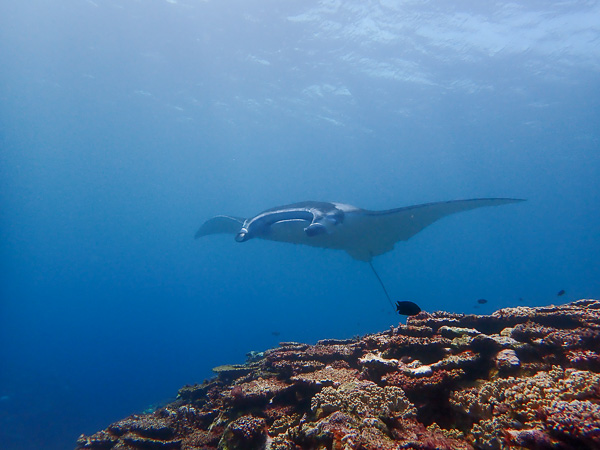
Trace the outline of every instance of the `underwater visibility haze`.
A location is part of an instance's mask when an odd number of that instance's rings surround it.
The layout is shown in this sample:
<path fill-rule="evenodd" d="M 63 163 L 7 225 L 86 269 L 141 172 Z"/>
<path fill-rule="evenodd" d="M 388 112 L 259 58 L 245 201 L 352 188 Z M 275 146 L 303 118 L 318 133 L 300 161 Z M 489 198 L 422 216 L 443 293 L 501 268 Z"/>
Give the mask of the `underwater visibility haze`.
<path fill-rule="evenodd" d="M 413 302 L 423 310 L 487 314 L 501 307 L 544 305 L 600 296 L 600 1 L 528 2 L 426 1 L 66 0 L 59 2 L 32 0 L 0 3 L 0 172 L 1 219 L 0 300 L 0 446 L 4 449 L 71 449 L 80 433 L 91 433 L 120 418 L 172 399 L 180 387 L 212 376 L 211 367 L 244 361 L 248 352 L 265 350 L 281 341 L 315 342 L 326 338 L 345 338 L 383 330 L 404 320 L 391 306 L 368 264 L 340 251 L 254 239 L 241 244 L 228 234 L 193 240 L 203 222 L 218 214 L 249 218 L 273 206 L 306 201 L 341 202 L 374 211 L 426 203 L 475 198 L 515 198 L 527 201 L 495 208 L 482 208 L 445 217 L 371 261 L 394 302 Z"/>

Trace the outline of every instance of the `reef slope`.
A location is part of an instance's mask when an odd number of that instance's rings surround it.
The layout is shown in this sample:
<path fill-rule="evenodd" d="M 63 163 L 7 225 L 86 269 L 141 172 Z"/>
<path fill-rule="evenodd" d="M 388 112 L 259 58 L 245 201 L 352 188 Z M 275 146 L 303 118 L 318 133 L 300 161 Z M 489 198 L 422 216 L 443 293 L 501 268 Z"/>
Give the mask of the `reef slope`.
<path fill-rule="evenodd" d="M 90 436 L 82 435 L 77 442 L 77 449 L 468 449 L 528 448 L 533 449 L 600 449 L 600 300 L 581 300 L 566 305 L 531 308 L 523 307 L 501 309 L 490 315 L 469 315 L 440 312 L 419 314 L 408 319 L 407 323 L 383 332 L 349 340 L 323 340 L 314 345 L 288 342 L 264 352 L 250 354 L 247 364 L 215 367 L 216 377 L 201 384 L 182 387 L 175 401 L 149 414 L 132 415 Z"/>

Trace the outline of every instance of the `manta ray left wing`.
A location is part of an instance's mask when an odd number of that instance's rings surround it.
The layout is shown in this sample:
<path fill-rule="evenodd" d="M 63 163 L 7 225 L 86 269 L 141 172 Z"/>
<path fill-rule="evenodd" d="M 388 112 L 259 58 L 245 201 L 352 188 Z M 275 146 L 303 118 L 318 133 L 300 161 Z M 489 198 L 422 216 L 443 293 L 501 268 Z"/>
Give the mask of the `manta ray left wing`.
<path fill-rule="evenodd" d="M 485 198 L 431 203 L 381 211 L 359 210 L 350 214 L 347 229 L 348 233 L 344 233 L 343 242 L 338 242 L 338 248 L 344 248 L 353 258 L 364 261 L 370 261 L 373 257 L 392 250 L 396 242 L 408 239 L 439 219 L 452 214 L 482 207 L 503 205 L 523 201 L 519 199 L 501 198 Z"/>
<path fill-rule="evenodd" d="M 203 224 L 196 233 L 194 237 L 197 239 L 203 236 L 222 233 L 235 234 L 239 232 L 245 220 L 241 218 L 223 215 L 218 215 L 204 222 Z"/>

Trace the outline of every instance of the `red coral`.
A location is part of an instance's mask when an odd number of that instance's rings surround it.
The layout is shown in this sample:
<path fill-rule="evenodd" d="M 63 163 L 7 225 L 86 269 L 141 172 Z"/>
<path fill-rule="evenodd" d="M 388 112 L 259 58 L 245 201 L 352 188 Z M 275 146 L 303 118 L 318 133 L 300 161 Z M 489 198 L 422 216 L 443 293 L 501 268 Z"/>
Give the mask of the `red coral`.
<path fill-rule="evenodd" d="M 382 377 L 382 381 L 389 385 L 401 387 L 408 395 L 430 393 L 437 390 L 451 388 L 455 381 L 461 378 L 465 373 L 462 369 L 456 368 L 448 370 L 435 370 L 430 376 L 418 377 L 413 376 L 401 371 L 395 372 Z"/>
<path fill-rule="evenodd" d="M 510 429 L 505 431 L 504 436 L 504 440 L 506 444 L 511 445 L 534 449 L 547 449 L 558 448 L 547 432 L 539 429 L 514 430 Z"/>
<path fill-rule="evenodd" d="M 571 350 L 566 353 L 566 356 L 571 366 L 580 369 L 591 370 L 596 372 L 600 371 L 600 355 L 592 350 Z"/>

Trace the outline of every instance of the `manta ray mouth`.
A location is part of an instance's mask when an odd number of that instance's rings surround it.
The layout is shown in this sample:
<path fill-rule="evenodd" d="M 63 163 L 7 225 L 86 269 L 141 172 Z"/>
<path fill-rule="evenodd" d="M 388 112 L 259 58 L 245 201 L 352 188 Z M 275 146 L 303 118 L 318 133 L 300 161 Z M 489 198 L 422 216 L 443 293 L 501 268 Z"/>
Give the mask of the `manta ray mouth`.
<path fill-rule="evenodd" d="M 307 236 L 311 237 L 326 233 L 327 233 L 327 229 L 324 225 L 316 223 L 314 223 L 303 229 L 305 232 Z"/>
<path fill-rule="evenodd" d="M 237 234 L 234 239 L 238 242 L 244 242 L 248 240 L 250 238 L 248 234 L 248 230 L 246 228 L 242 228 Z"/>

